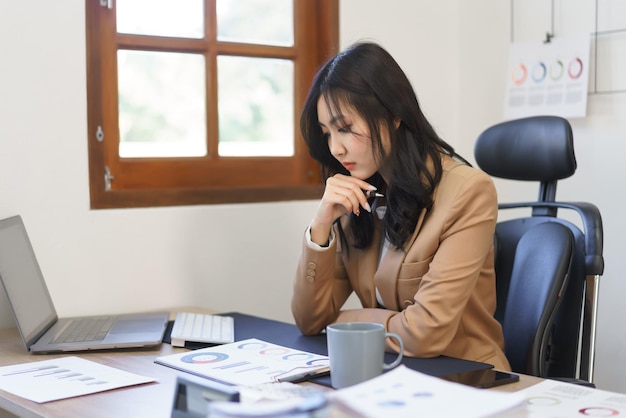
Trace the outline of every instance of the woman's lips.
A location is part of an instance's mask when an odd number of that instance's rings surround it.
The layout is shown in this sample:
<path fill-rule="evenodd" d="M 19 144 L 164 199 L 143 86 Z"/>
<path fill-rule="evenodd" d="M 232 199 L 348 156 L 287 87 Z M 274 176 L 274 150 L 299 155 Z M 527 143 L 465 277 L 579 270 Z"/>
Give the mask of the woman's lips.
<path fill-rule="evenodd" d="M 350 162 L 345 162 L 341 164 L 349 171 L 352 171 L 356 165 L 356 163 Z"/>

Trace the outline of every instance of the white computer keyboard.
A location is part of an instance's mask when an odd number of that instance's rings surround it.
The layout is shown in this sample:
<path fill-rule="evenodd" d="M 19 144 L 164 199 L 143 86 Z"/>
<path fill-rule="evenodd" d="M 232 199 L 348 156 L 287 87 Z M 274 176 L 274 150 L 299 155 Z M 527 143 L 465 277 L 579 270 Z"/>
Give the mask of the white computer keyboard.
<path fill-rule="evenodd" d="M 184 347 L 186 342 L 217 343 L 230 343 L 234 342 L 234 318 L 227 316 L 182 312 L 178 312 L 175 319 L 171 334 L 171 346 Z"/>

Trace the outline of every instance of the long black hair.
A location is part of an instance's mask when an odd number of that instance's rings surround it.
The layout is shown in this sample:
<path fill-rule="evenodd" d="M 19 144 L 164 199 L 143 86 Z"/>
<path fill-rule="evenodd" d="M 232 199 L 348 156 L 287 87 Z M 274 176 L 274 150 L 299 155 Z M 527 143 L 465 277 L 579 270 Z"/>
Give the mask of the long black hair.
<path fill-rule="evenodd" d="M 304 105 L 300 120 L 300 128 L 311 156 L 320 163 L 325 178 L 341 173 L 351 175 L 332 155 L 319 124 L 317 106 L 319 98 L 325 98 L 331 109 L 337 110 L 347 106 L 353 108 L 368 125 L 375 155 L 380 167 L 378 172 L 366 180 L 386 195 L 387 205 L 383 226 L 387 238 L 396 248 L 403 248 L 415 229 L 420 213 L 432 206 L 433 192 L 442 176 L 441 153 L 456 156 L 466 163 L 451 146 L 439 137 L 420 109 L 417 98 L 410 82 L 398 64 L 386 50 L 374 43 L 364 42 L 355 44 L 327 61 L 317 73 Z M 355 248 L 364 248 L 370 245 L 373 235 L 373 217 L 368 211 L 362 211 L 360 216 L 351 215 L 350 230 Z M 385 153 L 381 139 L 381 128 L 389 131 L 390 145 Z M 379 170 L 383 170 L 390 183 L 386 185 Z M 344 233 L 339 224 L 341 236 L 345 239 Z"/>

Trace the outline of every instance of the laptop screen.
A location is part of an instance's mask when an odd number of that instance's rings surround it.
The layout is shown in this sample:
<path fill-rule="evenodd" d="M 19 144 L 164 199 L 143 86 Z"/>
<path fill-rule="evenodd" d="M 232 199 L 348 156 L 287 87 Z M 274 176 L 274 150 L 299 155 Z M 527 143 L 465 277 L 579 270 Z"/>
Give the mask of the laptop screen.
<path fill-rule="evenodd" d="M 28 347 L 58 318 L 46 286 L 27 233 L 20 216 L 15 216 L 0 221 L 0 279 L 5 289 L 20 332 Z"/>

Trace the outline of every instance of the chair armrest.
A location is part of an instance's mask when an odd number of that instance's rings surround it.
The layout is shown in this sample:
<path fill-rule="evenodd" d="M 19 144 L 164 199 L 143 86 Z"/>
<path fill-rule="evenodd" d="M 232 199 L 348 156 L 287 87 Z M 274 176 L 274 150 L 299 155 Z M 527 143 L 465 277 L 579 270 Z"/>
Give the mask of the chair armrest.
<path fill-rule="evenodd" d="M 573 210 L 577 212 L 582 222 L 585 241 L 585 275 L 602 275 L 604 270 L 603 249 L 603 231 L 602 218 L 599 209 L 593 204 L 586 202 L 548 202 L 535 202 L 505 203 L 499 204 L 499 209 L 526 208 L 560 208 Z"/>

